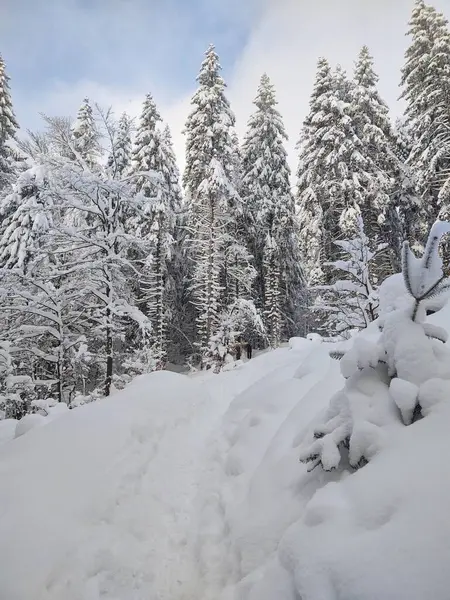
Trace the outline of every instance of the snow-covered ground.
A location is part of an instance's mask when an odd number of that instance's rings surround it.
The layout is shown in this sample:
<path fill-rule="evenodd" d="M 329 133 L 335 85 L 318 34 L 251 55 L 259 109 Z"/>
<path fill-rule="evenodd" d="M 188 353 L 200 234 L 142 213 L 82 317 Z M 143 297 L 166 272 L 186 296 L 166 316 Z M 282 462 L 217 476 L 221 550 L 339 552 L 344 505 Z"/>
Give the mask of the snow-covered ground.
<path fill-rule="evenodd" d="M 429 416 L 409 427 L 395 428 L 371 462 L 356 473 L 311 471 L 299 461 L 299 446 L 323 413 L 332 395 L 344 385 L 339 363 L 328 358 L 328 345 L 296 338 L 290 347 L 262 354 L 251 361 L 220 375 L 200 373 L 189 376 L 164 371 L 141 377 L 113 397 L 73 410 L 11 441 L 12 424 L 5 425 L 5 441 L 0 449 L 0 598 L 7 600 L 284 600 L 449 600 L 450 522 L 447 517 L 450 495 L 446 466 L 450 450 L 450 403 L 441 403 Z M 449 306 L 429 319 L 442 326 L 450 325 Z"/>

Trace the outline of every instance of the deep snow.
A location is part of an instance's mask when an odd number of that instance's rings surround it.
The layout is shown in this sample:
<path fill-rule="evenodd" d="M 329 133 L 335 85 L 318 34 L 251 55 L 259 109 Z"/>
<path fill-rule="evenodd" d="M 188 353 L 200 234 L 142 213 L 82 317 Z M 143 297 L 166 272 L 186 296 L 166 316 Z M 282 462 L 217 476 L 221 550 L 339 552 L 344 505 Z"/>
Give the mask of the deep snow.
<path fill-rule="evenodd" d="M 447 390 L 428 390 L 430 397 L 440 393 L 443 401 L 410 427 L 399 426 L 388 431 L 378 454 L 363 468 L 354 473 L 316 469 L 310 474 L 299 460 L 301 443 L 323 416 L 332 395 L 344 385 L 339 362 L 328 358 L 329 345 L 314 337 L 310 340 L 295 339 L 290 347 L 263 354 L 220 375 L 200 373 L 189 376 L 160 371 L 140 378 L 113 397 L 69 412 L 0 446 L 0 599 L 11 600 L 298 600 L 421 600 L 449 600 L 450 523 L 447 517 L 450 495 L 446 466 L 450 450 L 450 403 L 445 402 Z M 449 330 L 450 309 L 449 305 L 428 320 Z"/>

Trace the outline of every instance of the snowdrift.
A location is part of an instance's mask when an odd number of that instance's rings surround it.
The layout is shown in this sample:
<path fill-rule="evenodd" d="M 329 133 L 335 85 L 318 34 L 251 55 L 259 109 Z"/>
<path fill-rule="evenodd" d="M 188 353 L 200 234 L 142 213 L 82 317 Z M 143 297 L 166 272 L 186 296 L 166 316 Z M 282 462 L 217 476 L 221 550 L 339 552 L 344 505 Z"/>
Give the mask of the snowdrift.
<path fill-rule="evenodd" d="M 73 411 L 44 427 L 33 429 L 21 437 L 3 445 L 0 454 L 0 554 L 0 597 L 9 600 L 51 598 L 69 600 L 105 597 L 110 599 L 153 598 L 152 590 L 165 590 L 164 598 L 181 598 L 180 588 L 187 598 L 197 586 L 190 563 L 196 562 L 191 541 L 185 537 L 186 532 L 196 532 L 190 507 L 197 493 L 195 472 L 202 467 L 202 453 L 205 446 L 205 427 L 217 409 L 200 386 L 180 375 L 159 372 L 138 379 L 123 393 Z"/>
<path fill-rule="evenodd" d="M 162 372 L 137 379 L 129 388 L 104 401 L 77 409 L 0 446 L 0 598 L 11 600 L 204 600 L 382 600 L 449 600 L 450 522 L 447 518 L 450 492 L 445 470 L 450 449 L 450 398 L 413 425 L 387 430 L 381 450 L 359 471 L 338 470 L 328 473 L 318 468 L 309 473 L 299 459 L 300 446 L 323 417 L 332 395 L 344 385 L 339 362 L 329 359 L 330 344 L 314 339 L 292 341 L 289 347 L 265 354 L 222 375 L 197 374 L 192 377 Z M 428 320 L 450 330 L 449 305 Z"/>

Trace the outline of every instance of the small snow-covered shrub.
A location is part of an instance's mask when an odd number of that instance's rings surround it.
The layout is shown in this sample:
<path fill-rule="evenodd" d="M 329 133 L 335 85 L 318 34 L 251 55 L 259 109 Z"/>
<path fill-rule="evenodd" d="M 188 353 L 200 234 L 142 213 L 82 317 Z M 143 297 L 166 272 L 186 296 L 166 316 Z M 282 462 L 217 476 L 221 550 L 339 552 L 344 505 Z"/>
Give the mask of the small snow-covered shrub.
<path fill-rule="evenodd" d="M 436 403 L 450 398 L 450 351 L 445 344 L 449 334 L 441 328 L 425 322 L 428 307 L 438 305 L 437 299 L 450 289 L 450 282 L 443 272 L 438 243 L 444 233 L 450 232 L 450 223 L 437 221 L 432 227 L 423 256 L 416 258 L 405 241 L 403 248 L 402 275 L 408 299 L 403 294 L 399 309 L 395 304 L 390 290 L 384 297 L 391 295 L 388 312 L 379 318 L 380 334 L 378 340 L 357 337 L 349 351 L 333 351 L 332 357 L 340 359 L 341 372 L 347 381 L 345 387 L 333 397 L 322 424 L 315 428 L 312 439 L 300 452 L 300 460 L 308 464 L 309 471 L 319 465 L 326 471 L 347 465 L 355 469 L 367 463 L 382 445 L 385 428 L 411 424 L 428 413 Z"/>

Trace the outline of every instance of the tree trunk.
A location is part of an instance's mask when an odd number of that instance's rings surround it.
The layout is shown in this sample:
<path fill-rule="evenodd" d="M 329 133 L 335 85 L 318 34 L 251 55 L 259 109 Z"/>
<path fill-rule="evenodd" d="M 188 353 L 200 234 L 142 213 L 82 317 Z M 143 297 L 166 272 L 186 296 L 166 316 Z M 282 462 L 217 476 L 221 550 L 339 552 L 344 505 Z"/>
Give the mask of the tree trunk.
<path fill-rule="evenodd" d="M 105 342 L 106 350 L 106 372 L 104 392 L 105 396 L 109 396 L 111 391 L 113 368 L 113 342 L 112 319 L 112 315 L 110 306 L 111 298 L 111 287 L 109 284 L 106 289 L 106 296 L 108 300 L 108 304 L 106 307 L 106 333 L 105 331 L 106 338 Z M 105 275 L 109 275 L 109 273 L 105 273 Z"/>

